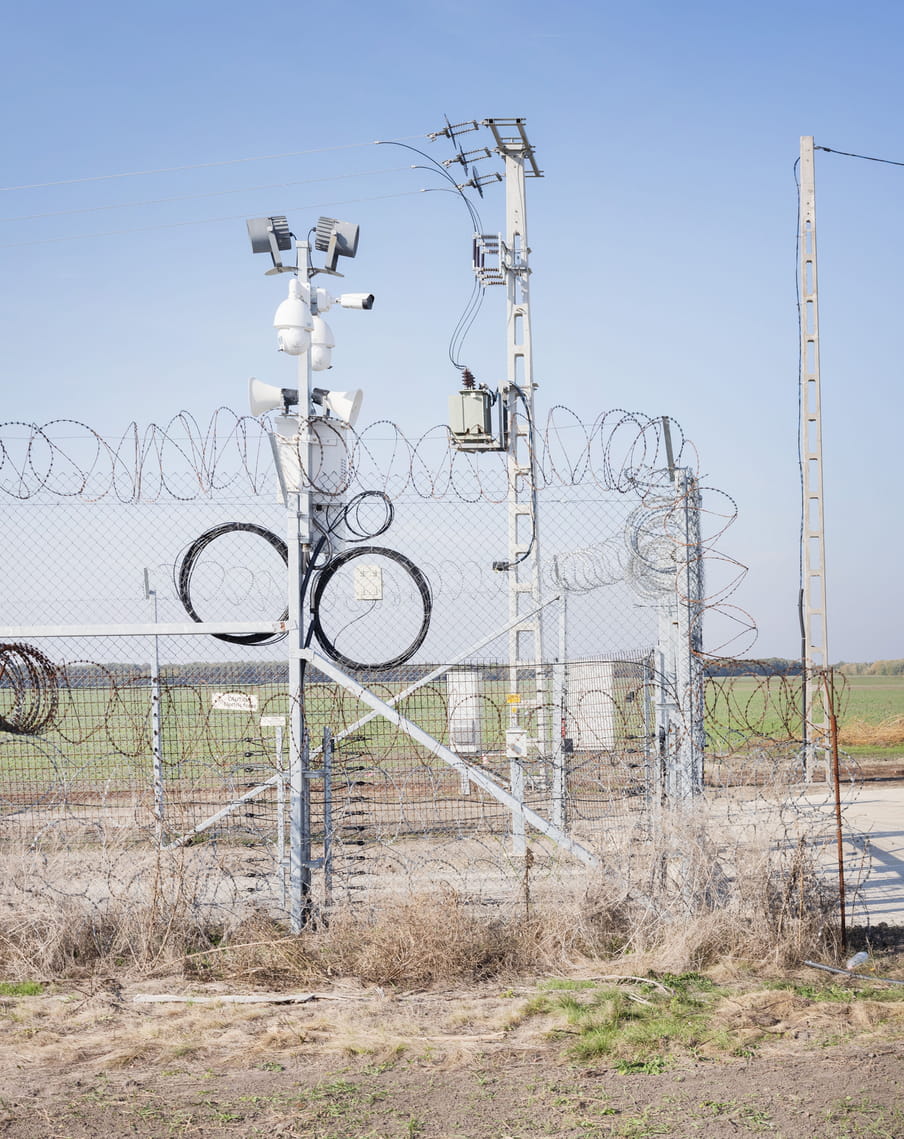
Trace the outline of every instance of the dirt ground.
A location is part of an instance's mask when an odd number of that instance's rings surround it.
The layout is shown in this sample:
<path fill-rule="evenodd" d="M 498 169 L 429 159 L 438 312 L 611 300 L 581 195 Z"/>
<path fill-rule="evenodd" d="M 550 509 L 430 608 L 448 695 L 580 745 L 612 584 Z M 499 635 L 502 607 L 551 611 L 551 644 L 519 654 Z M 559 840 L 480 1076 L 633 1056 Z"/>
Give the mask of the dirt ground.
<path fill-rule="evenodd" d="M 712 1016 L 724 1033 L 720 1043 L 677 1051 L 647 1070 L 626 1071 L 606 1056 L 578 1062 L 571 1053 L 574 1037 L 563 1024 L 529 1011 L 544 981 L 522 978 L 506 987 L 498 981 L 466 989 L 397 994 L 342 981 L 304 1001 L 285 1004 L 287 993 L 249 1004 L 229 1001 L 260 991 L 164 978 L 127 985 L 94 981 L 0 1000 L 0 1136 L 34 1139 L 53 1137 L 135 1136 L 268 1137 L 272 1139 L 527 1139 L 531 1137 L 674 1136 L 713 1139 L 760 1134 L 796 1139 L 867 1136 L 903 1139 L 904 1128 L 904 1000 L 888 1004 L 816 1000 L 725 971 Z M 802 970 L 800 984 L 831 984 Z"/>

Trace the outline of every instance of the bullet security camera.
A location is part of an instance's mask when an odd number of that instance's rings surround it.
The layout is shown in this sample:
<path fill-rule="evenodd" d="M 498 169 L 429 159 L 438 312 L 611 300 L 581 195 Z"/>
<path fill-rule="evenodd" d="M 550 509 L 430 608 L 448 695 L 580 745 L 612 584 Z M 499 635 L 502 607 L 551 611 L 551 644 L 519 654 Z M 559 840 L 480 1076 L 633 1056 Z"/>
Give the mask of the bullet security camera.
<path fill-rule="evenodd" d="M 369 310 L 372 309 L 375 299 L 373 294 L 355 293 L 348 293 L 340 295 L 337 299 L 342 308 Z"/>

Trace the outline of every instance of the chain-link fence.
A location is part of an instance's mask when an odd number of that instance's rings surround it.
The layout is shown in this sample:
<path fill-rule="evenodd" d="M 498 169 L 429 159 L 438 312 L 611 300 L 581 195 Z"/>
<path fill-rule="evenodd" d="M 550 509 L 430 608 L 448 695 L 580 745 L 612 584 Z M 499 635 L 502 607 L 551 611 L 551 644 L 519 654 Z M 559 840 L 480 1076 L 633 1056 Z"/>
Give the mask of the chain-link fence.
<path fill-rule="evenodd" d="M 671 466 L 664 459 L 661 421 L 617 412 L 588 425 L 557 408 L 535 440 L 537 491 L 533 520 L 541 590 L 527 598 L 537 619 L 539 650 L 533 660 L 512 659 L 512 575 L 492 567 L 507 556 L 509 472 L 503 454 L 460 454 L 440 427 L 413 441 L 392 424 L 375 424 L 343 445 L 343 483 L 314 519 L 313 557 L 302 584 L 310 641 L 353 682 L 344 685 L 310 661 L 301 691 L 292 691 L 284 625 L 291 544 L 266 425 L 220 411 L 204 430 L 187 417 L 110 442 L 78 424 L 5 425 L 0 436 L 4 642 L 0 680 L 0 813 L 4 845 L 27 860 L 27 890 L 92 900 L 136 897 L 166 858 L 193 887 L 195 903 L 232 913 L 250 905 L 280 912 L 290 905 L 294 797 L 302 780 L 310 848 L 305 855 L 318 906 L 446 882 L 483 898 L 507 898 L 522 888 L 527 840 L 534 876 L 586 876 L 561 834 L 618 876 L 621 850 L 659 873 L 658 846 L 676 817 L 715 818 L 722 840 L 792 842 L 824 827 L 825 811 L 801 794 L 800 684 L 798 678 L 706 679 L 712 661 L 743 650 L 754 623 L 728 601 L 744 569 L 716 548 L 734 510 L 728 497 L 698 485 L 691 446 L 677 438 Z M 245 623 L 241 631 L 212 636 L 190 632 L 190 622 Z M 374 709 L 373 698 L 419 728 L 434 746 Z M 538 836 L 511 805 L 510 796 L 550 827 Z M 686 885 L 687 837 L 671 853 Z M 314 463 L 337 469 L 325 447 Z M 305 771 L 293 772 L 293 757 L 304 750 Z"/>

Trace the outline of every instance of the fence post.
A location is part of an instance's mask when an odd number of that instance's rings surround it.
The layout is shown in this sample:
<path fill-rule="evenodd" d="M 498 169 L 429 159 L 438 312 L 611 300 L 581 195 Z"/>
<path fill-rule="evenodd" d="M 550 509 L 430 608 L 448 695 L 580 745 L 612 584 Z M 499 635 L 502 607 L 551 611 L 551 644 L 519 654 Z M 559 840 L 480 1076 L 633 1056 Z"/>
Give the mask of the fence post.
<path fill-rule="evenodd" d="M 151 718 L 152 740 L 155 832 L 158 847 L 162 847 L 165 841 L 165 794 L 162 741 L 161 695 L 159 655 L 159 637 L 155 634 L 152 639 L 153 647 L 150 682 L 151 692 Z M 158 601 L 156 589 L 151 588 L 149 569 L 144 567 L 144 585 L 146 599 L 153 602 L 153 623 L 158 625 Z"/>
<path fill-rule="evenodd" d="M 308 921 L 311 904 L 311 865 L 309 743 L 304 707 L 305 662 L 295 650 L 289 657 L 290 732 L 289 736 L 290 860 L 290 919 L 293 932 L 300 932 Z M 288 514 L 289 606 L 290 637 L 299 649 L 303 648 L 305 633 L 303 620 L 301 591 L 304 574 L 305 554 L 309 541 L 309 514 L 303 511 L 303 507 L 310 504 L 310 493 L 296 492 L 287 495 Z M 304 453 L 310 456 L 306 426 L 303 432 Z"/>
<path fill-rule="evenodd" d="M 333 837 L 332 798 L 333 744 L 331 729 L 327 726 L 323 729 L 322 752 L 323 782 L 323 824 L 324 828 L 323 847 L 323 879 L 324 907 L 332 906 Z"/>
<path fill-rule="evenodd" d="M 829 721 L 834 792 L 839 893 L 841 943 L 842 951 L 847 949 L 846 907 L 842 815 L 840 784 L 840 767 L 838 745 L 838 729 L 835 704 L 834 671 L 830 668 L 823 671 L 823 681 Z"/>

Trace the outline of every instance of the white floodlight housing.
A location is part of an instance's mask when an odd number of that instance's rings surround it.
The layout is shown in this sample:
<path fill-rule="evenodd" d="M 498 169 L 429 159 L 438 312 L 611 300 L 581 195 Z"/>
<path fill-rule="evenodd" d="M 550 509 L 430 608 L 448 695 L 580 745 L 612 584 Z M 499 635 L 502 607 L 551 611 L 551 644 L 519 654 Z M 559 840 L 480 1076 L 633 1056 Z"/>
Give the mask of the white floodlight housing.
<path fill-rule="evenodd" d="M 356 224 L 326 217 L 320 217 L 316 225 L 315 248 L 319 251 L 326 252 L 325 271 L 336 274 L 336 264 L 339 256 L 352 258 L 356 255 L 359 236 L 359 228 Z"/>
<path fill-rule="evenodd" d="M 256 417 L 281 407 L 285 415 L 289 415 L 289 407 L 298 404 L 298 389 L 280 388 L 267 384 L 252 377 L 249 381 L 249 401 L 251 414 Z"/>
<path fill-rule="evenodd" d="M 246 223 L 253 253 L 269 253 L 273 263 L 273 268 L 267 271 L 267 275 L 284 272 L 294 272 L 298 266 L 283 266 L 279 254 L 292 249 L 292 235 L 285 216 L 273 216 L 271 217 L 248 219 Z"/>
<path fill-rule="evenodd" d="M 318 315 L 313 315 L 313 330 L 311 334 L 311 367 L 313 371 L 321 371 L 331 369 L 331 353 L 335 343 L 332 331 L 326 321 Z"/>
<path fill-rule="evenodd" d="M 359 389 L 348 392 L 335 392 L 320 388 L 315 388 L 312 392 L 312 401 L 352 427 L 357 420 L 363 399 L 363 390 Z"/>
<path fill-rule="evenodd" d="M 274 326 L 278 331 L 278 350 L 293 356 L 300 356 L 307 352 L 311 342 L 311 333 L 314 327 L 309 306 L 302 292 L 302 287 L 296 277 L 290 281 L 288 296 L 279 306 L 274 317 Z"/>
<path fill-rule="evenodd" d="M 365 293 L 347 293 L 341 295 L 336 299 L 341 307 L 353 309 L 371 310 L 375 299 L 373 294 Z"/>

